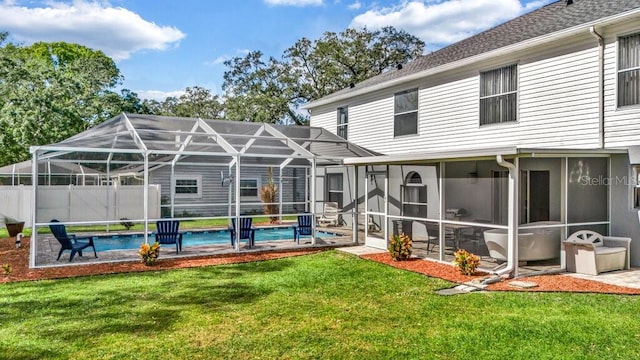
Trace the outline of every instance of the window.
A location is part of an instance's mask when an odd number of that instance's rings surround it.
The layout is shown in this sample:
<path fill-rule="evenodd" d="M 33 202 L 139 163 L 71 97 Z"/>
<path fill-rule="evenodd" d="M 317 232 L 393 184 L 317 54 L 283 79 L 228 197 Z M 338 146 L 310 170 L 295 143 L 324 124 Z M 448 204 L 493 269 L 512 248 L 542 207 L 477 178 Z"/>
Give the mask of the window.
<path fill-rule="evenodd" d="M 515 122 L 517 118 L 517 65 L 512 65 L 502 68 L 480 73 L 480 125 L 510 122 Z"/>
<path fill-rule="evenodd" d="M 640 33 L 619 38 L 618 47 L 618 107 L 640 104 Z"/>
<path fill-rule="evenodd" d="M 349 138 L 348 137 L 348 108 L 346 107 L 342 107 L 337 109 L 337 135 L 345 139 Z"/>
<path fill-rule="evenodd" d="M 395 94 L 394 99 L 394 137 L 406 135 L 418 134 L 418 90 L 414 89 Z"/>
<path fill-rule="evenodd" d="M 258 181 L 257 179 L 241 179 L 240 182 L 240 196 L 243 197 L 251 197 L 255 198 L 259 196 Z"/>
<path fill-rule="evenodd" d="M 421 176 L 416 172 L 410 172 L 405 179 L 405 185 L 402 185 L 402 215 L 409 217 L 416 217 L 427 218 L 427 186 L 422 184 Z"/>
<path fill-rule="evenodd" d="M 343 209 L 343 173 L 335 173 L 333 174 L 326 174 L 326 196 L 327 202 L 334 202 L 338 203 L 338 208 Z"/>
<path fill-rule="evenodd" d="M 633 209 L 640 209 L 640 165 L 632 165 L 632 178 L 630 184 L 632 190 L 632 199 Z"/>
<path fill-rule="evenodd" d="M 174 193 L 176 197 L 181 198 L 198 198 L 202 196 L 202 189 L 201 185 L 202 181 L 201 176 L 196 175 L 192 176 L 176 176 L 174 182 Z"/>

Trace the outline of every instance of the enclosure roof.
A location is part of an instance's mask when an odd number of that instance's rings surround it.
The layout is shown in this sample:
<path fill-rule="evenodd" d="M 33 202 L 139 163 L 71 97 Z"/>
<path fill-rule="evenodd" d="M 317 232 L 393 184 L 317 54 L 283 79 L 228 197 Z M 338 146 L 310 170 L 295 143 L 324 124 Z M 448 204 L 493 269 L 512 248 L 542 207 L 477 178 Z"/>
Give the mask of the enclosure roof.
<path fill-rule="evenodd" d="M 102 172 L 83 166 L 77 163 L 69 162 L 38 162 L 38 174 L 65 175 L 80 174 L 93 175 L 100 175 Z M 5 166 L 0 168 L 0 176 L 13 176 L 17 175 L 24 176 L 31 176 L 32 172 L 32 160 L 28 160 L 22 162 Z"/>
<path fill-rule="evenodd" d="M 343 160 L 345 165 L 397 164 L 408 163 L 471 159 L 488 158 L 493 158 L 499 155 L 507 157 L 522 156 L 528 156 L 532 157 L 541 156 L 565 156 L 623 154 L 627 153 L 627 149 L 569 149 L 547 148 L 520 148 L 516 146 L 509 147 L 473 148 L 456 150 L 421 152 L 370 157 L 351 158 Z"/>
<path fill-rule="evenodd" d="M 260 163 L 266 165 L 280 165 L 286 160 L 287 165 L 308 164 L 314 158 L 318 164 L 341 163 L 342 159 L 348 157 L 375 156 L 379 154 L 356 145 L 322 128 L 315 127 L 274 125 L 262 123 L 132 114 L 123 113 L 94 127 L 58 143 L 32 148 L 32 152 L 37 150 L 40 158 L 81 159 L 85 162 L 140 163 L 143 159 L 143 154 L 148 154 L 150 163 L 177 161 L 189 156 L 189 161 L 197 161 L 203 156 L 210 160 L 213 155 L 220 162 L 233 163 L 237 157 L 242 157 L 243 161 Z"/>

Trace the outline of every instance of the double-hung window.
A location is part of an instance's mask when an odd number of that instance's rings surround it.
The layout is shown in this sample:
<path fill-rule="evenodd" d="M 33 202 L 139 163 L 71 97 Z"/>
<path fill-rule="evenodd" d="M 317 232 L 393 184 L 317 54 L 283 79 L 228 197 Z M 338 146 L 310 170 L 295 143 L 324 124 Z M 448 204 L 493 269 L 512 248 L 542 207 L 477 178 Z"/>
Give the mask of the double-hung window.
<path fill-rule="evenodd" d="M 418 133 L 418 89 L 413 89 L 394 94 L 394 137 L 406 135 L 413 135 Z"/>
<path fill-rule="evenodd" d="M 479 117 L 481 125 L 511 122 L 515 122 L 517 118 L 517 65 L 511 65 L 505 67 L 480 73 L 480 112 Z"/>
<path fill-rule="evenodd" d="M 422 184 L 422 180 L 419 174 L 415 172 L 412 172 L 408 174 L 404 185 L 401 185 L 402 197 L 402 215 L 409 217 L 418 217 L 427 218 L 427 186 Z"/>
<path fill-rule="evenodd" d="M 240 196 L 246 198 L 256 198 L 259 196 L 258 189 L 259 188 L 258 181 L 257 179 L 241 179 L 240 182 Z"/>
<path fill-rule="evenodd" d="M 202 177 L 198 175 L 179 175 L 175 177 L 174 184 L 174 193 L 177 198 L 198 198 L 202 197 Z"/>
<path fill-rule="evenodd" d="M 640 104 L 640 33 L 620 37 L 618 42 L 618 107 Z"/>
<path fill-rule="evenodd" d="M 326 174 L 326 197 L 328 202 L 334 202 L 338 203 L 338 209 L 343 207 L 343 173 L 335 173 L 333 174 Z"/>
<path fill-rule="evenodd" d="M 341 107 L 337 109 L 337 135 L 345 139 L 349 138 L 348 137 L 348 108 L 346 107 Z"/>

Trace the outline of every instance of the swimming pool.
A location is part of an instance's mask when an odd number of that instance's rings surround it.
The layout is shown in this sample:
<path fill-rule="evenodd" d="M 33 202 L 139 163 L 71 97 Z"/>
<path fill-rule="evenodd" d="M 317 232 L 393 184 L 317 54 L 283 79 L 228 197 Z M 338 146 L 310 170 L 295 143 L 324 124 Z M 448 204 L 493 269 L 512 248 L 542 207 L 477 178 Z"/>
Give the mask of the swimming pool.
<path fill-rule="evenodd" d="M 141 234 L 132 234 L 130 235 L 120 234 L 111 236 L 97 236 L 94 240 L 97 252 L 115 250 L 138 249 L 144 241 L 144 236 Z M 212 245 L 221 244 L 230 246 L 230 235 L 228 230 L 225 229 L 221 230 L 197 231 L 183 231 L 183 247 L 202 245 Z M 255 235 L 255 242 L 276 241 L 291 241 L 293 244 L 293 227 L 275 227 L 271 228 L 256 228 Z M 316 237 L 320 237 L 325 238 L 330 237 L 341 236 L 341 234 L 323 231 L 316 231 Z M 154 236 L 149 236 L 149 243 L 156 241 Z M 310 235 L 302 235 L 301 238 L 310 238 Z"/>

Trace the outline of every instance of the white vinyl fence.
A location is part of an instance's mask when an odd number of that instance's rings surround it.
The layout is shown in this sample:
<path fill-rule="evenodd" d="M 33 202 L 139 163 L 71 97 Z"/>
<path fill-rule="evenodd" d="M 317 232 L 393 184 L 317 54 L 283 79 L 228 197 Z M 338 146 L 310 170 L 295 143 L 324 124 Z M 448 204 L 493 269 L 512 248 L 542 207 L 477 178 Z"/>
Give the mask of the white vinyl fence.
<path fill-rule="evenodd" d="M 144 218 L 144 186 L 84 186 L 62 185 L 60 186 L 38 186 L 37 202 L 38 214 L 37 222 L 49 222 L 52 218 L 65 222 L 116 220 L 126 218 L 133 220 Z M 31 226 L 32 186 L 0 186 L 0 213 L 24 221 L 26 226 Z M 160 218 L 160 185 L 149 185 L 148 215 L 150 219 Z"/>

